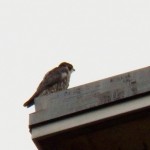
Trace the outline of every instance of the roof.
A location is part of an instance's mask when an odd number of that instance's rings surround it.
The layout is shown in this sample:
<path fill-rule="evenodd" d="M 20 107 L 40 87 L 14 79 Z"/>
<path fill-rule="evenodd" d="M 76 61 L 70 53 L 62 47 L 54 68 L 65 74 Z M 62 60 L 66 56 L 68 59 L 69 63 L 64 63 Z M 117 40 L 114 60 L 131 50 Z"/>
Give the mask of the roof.
<path fill-rule="evenodd" d="M 93 82 L 56 93 L 35 99 L 35 105 L 36 111 L 30 115 L 30 120 L 29 125 L 31 130 L 32 138 L 35 142 L 37 144 L 39 140 L 45 137 L 50 137 L 54 135 L 59 135 L 59 133 L 66 132 L 72 129 L 79 129 L 85 126 L 92 124 L 92 125 L 97 122 L 108 122 L 110 120 L 118 116 L 122 116 L 118 118 L 123 118 L 126 114 L 130 114 L 127 116 L 132 116 L 131 114 L 137 114 L 133 116 L 138 116 L 144 112 L 150 109 L 150 67 L 144 68 L 122 74 L 101 80 Z M 102 123 L 98 125 L 102 127 Z"/>

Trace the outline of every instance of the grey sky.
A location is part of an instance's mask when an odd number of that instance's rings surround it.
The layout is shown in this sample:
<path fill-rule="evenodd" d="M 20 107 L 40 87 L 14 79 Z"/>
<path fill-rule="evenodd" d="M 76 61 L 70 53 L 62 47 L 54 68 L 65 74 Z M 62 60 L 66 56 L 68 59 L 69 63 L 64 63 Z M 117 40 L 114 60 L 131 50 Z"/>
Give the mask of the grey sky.
<path fill-rule="evenodd" d="M 0 112 L 1 122 L 0 126 L 1 130 L 1 148 L 5 150 L 36 150 L 36 148 L 31 140 L 30 134 L 28 131 L 28 114 L 34 110 L 23 108 L 22 104 L 33 94 L 36 88 L 46 72 L 56 66 L 63 61 L 67 61 L 73 64 L 76 70 L 73 74 L 71 80 L 70 87 L 76 86 L 122 73 L 144 67 L 145 67 L 150 65 L 150 0 L 84 0 L 31 0 L 0 0 L 0 66 L 1 70 L 0 77 L 0 85 L 1 89 L 0 100 L 1 109 Z"/>

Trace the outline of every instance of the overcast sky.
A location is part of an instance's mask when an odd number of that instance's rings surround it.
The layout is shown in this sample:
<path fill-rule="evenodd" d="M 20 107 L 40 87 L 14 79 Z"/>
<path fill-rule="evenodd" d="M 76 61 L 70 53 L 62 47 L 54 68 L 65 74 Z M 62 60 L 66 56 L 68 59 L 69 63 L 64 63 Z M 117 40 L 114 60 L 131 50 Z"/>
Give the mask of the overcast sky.
<path fill-rule="evenodd" d="M 1 90 L 0 99 L 0 112 L 1 121 L 0 125 L 1 133 L 1 149 L 6 150 L 37 150 L 31 139 L 28 129 L 28 116 L 32 109 L 27 109 L 22 106 L 25 101 L 34 93 L 39 83 L 47 71 L 57 66 L 60 62 L 65 61 L 72 63 L 76 70 L 72 75 L 70 85 L 72 87 L 102 79 L 115 75 L 148 66 L 150 65 L 150 0 L 0 0 L 0 7 L 0 85 Z"/>

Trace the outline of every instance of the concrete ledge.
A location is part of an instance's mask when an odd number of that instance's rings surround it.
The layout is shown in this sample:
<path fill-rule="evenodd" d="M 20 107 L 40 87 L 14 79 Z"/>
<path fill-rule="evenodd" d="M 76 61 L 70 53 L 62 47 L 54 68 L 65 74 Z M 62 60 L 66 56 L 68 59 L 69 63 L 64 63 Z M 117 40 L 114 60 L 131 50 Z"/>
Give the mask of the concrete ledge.
<path fill-rule="evenodd" d="M 146 68 L 141 69 L 123 74 L 112 77 L 98 81 L 87 84 L 80 86 L 64 91 L 41 97 L 36 99 L 35 102 L 36 112 L 31 114 L 30 115 L 30 127 L 49 121 L 51 121 L 73 114 L 80 113 L 86 110 L 88 110 L 99 107 L 105 107 L 106 104 L 112 104 L 115 102 L 123 102 L 123 100 L 132 97 L 148 92 L 150 92 L 150 67 L 146 67 Z"/>
<path fill-rule="evenodd" d="M 114 105 L 99 109 L 90 111 L 91 112 L 86 112 L 81 114 L 66 118 L 67 119 L 58 120 L 55 122 L 48 123 L 44 125 L 36 127 L 32 129 L 32 139 L 42 138 L 48 136 L 59 133 L 64 132 L 73 128 L 75 128 L 86 125 L 87 124 L 102 120 L 106 120 L 109 118 L 116 117 L 114 116 L 120 115 L 131 112 L 150 107 L 150 94 L 148 95 L 143 97 L 135 98 L 135 99 L 130 101 L 130 100 L 125 102 Z"/>

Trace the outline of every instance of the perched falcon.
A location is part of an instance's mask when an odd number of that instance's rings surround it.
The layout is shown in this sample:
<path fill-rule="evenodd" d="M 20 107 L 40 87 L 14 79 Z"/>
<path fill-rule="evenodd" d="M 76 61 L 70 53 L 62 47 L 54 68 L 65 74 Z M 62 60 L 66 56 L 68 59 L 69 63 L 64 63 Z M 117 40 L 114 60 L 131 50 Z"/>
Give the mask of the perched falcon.
<path fill-rule="evenodd" d="M 67 89 L 69 85 L 70 77 L 72 72 L 75 71 L 72 65 L 66 62 L 61 63 L 58 67 L 57 67 L 53 69 L 46 74 L 41 82 L 38 87 L 37 90 L 30 99 L 26 102 L 24 104 L 25 107 L 29 107 L 33 105 L 34 104 L 34 100 L 37 96 L 38 97 L 42 95 L 45 95 L 59 91 Z"/>

